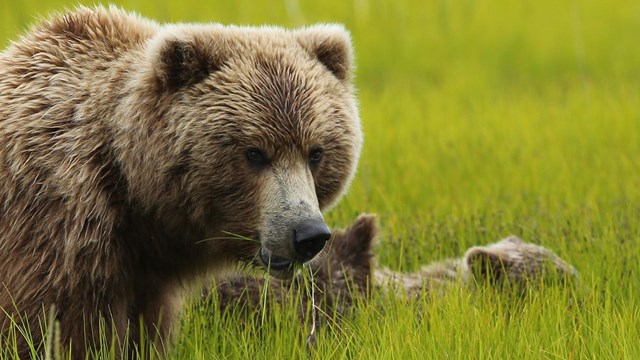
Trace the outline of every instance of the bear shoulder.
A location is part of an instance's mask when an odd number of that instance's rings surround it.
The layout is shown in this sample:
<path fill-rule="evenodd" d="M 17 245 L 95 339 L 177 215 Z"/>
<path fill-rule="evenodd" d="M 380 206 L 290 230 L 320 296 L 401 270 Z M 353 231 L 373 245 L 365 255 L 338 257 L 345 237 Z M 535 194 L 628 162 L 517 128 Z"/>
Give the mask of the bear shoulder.
<path fill-rule="evenodd" d="M 67 52 L 78 52 L 101 51 L 101 43 L 107 49 L 113 50 L 122 47 L 138 46 L 148 40 L 159 29 L 159 25 L 151 20 L 145 19 L 133 13 L 127 12 L 114 6 L 106 7 L 100 6 L 92 7 L 78 6 L 72 11 L 58 14 L 42 19 L 34 25 L 17 41 L 10 46 L 5 53 L 9 56 L 18 55 L 24 53 L 34 58 L 35 62 L 46 54 L 59 56 Z M 17 50 L 18 54 L 12 54 Z"/>

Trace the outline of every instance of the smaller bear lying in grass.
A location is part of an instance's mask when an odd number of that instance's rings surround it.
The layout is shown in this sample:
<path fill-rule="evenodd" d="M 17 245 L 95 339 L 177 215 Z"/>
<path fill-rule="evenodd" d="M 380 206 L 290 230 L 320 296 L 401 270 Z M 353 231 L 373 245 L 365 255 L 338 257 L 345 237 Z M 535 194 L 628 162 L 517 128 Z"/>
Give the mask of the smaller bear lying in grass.
<path fill-rule="evenodd" d="M 570 265 L 547 248 L 537 245 L 525 242 L 515 236 L 510 236 L 495 243 L 484 246 L 475 246 L 468 249 L 462 258 L 450 259 L 424 266 L 418 271 L 409 273 L 390 270 L 385 268 L 375 269 L 373 275 L 376 286 L 400 291 L 409 296 L 419 296 L 429 292 L 446 290 L 446 287 L 460 281 L 465 284 L 489 284 L 493 286 L 510 286 L 512 290 L 521 291 L 528 287 L 537 285 L 541 283 L 566 280 L 578 277 L 578 272 Z"/>
<path fill-rule="evenodd" d="M 562 280 L 575 278 L 579 275 L 574 268 L 548 249 L 541 246 L 524 242 L 513 235 L 488 246 L 475 246 L 468 249 L 462 258 L 451 259 L 425 266 L 417 272 L 400 272 L 377 267 L 372 247 L 378 232 L 375 215 L 362 214 L 346 230 L 335 231 L 332 239 L 317 259 L 307 265 L 311 271 L 315 288 L 313 293 L 314 303 L 324 313 L 329 316 L 336 314 L 343 315 L 360 299 L 366 299 L 371 289 L 394 291 L 413 297 L 434 291 L 444 291 L 450 285 L 460 282 L 471 285 L 485 283 L 497 286 L 508 284 L 520 289 L 552 279 Z M 292 292 L 301 296 L 301 312 L 307 311 L 312 294 L 310 290 L 310 281 L 300 272 L 290 280 L 283 280 L 256 275 L 234 275 L 218 278 L 215 286 L 216 294 L 221 310 L 238 310 L 250 312 L 269 307 L 273 302 L 282 303 Z"/>

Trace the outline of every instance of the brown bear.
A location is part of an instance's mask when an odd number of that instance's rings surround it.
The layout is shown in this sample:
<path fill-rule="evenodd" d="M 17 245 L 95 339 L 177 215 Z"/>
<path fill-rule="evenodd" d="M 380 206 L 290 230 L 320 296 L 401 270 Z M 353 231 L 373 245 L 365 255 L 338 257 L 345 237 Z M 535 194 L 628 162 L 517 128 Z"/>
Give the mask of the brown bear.
<path fill-rule="evenodd" d="M 149 331 L 157 331 L 164 344 L 179 310 L 184 287 L 204 275 L 238 262 L 256 264 L 283 278 L 291 275 L 299 265 L 315 257 L 331 235 L 321 213 L 341 198 L 354 174 L 362 145 L 362 134 L 352 80 L 352 48 L 348 33 L 340 25 L 319 25 L 293 31 L 269 26 L 256 28 L 203 24 L 161 25 L 115 8 L 82 8 L 55 16 L 35 26 L 0 54 L 0 309 L 0 328 L 4 334 L 11 326 L 28 326 L 34 347 L 40 346 L 44 313 L 52 313 L 59 322 L 62 343 L 72 346 L 73 358 L 80 358 L 104 335 L 115 334 L 109 340 L 121 345 L 128 330 L 129 339 L 138 339 L 140 316 Z M 19 354 L 26 357 L 27 341 L 18 335 Z"/>
<path fill-rule="evenodd" d="M 578 278 L 578 273 L 572 266 L 545 247 L 525 242 L 512 235 L 491 245 L 470 247 L 462 258 L 451 259 L 426 265 L 416 272 L 403 272 L 377 267 L 373 246 L 378 234 L 375 215 L 362 214 L 344 231 L 334 231 L 334 235 L 329 244 L 318 258 L 309 263 L 314 282 L 306 280 L 301 272 L 290 280 L 270 279 L 267 285 L 263 276 L 241 275 L 222 276 L 216 280 L 213 294 L 208 300 L 215 300 L 221 311 L 240 311 L 251 314 L 263 310 L 274 302 L 281 303 L 295 298 L 290 295 L 301 295 L 301 313 L 306 317 L 311 297 L 310 286 L 315 286 L 314 301 L 320 313 L 330 316 L 347 314 L 358 300 L 366 300 L 373 289 L 414 298 L 433 292 L 446 291 L 449 286 L 461 283 L 471 287 L 485 283 L 492 286 L 513 285 L 516 290 L 548 280 L 569 280 Z"/>

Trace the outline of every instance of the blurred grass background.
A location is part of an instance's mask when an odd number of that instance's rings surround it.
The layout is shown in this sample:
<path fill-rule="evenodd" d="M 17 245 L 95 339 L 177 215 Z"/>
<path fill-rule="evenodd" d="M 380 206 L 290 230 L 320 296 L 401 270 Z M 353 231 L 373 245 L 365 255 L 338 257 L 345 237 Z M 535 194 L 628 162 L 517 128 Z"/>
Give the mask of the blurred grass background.
<path fill-rule="evenodd" d="M 333 227 L 344 227 L 360 212 L 379 213 L 382 232 L 378 247 L 379 263 L 397 269 L 412 270 L 427 262 L 458 255 L 471 245 L 492 242 L 511 233 L 551 248 L 575 265 L 582 275 L 582 293 L 570 296 L 562 289 L 546 289 L 517 304 L 494 293 L 473 297 L 463 291 L 440 299 L 426 299 L 418 317 L 414 308 L 394 299 L 384 299 L 382 308 L 363 306 L 357 318 L 345 321 L 340 328 L 320 332 L 317 353 L 309 353 L 301 340 L 306 330 L 285 310 L 265 324 L 242 325 L 195 306 L 185 313 L 185 324 L 174 356 L 179 358 L 244 357 L 415 358 L 640 358 L 640 224 L 640 1 L 565 0 L 555 1 L 460 0 L 396 1 L 383 0 L 321 1 L 154 1 L 134 0 L 112 2 L 161 22 L 211 22 L 297 26 L 319 22 L 340 22 L 352 32 L 357 58 L 357 81 L 366 140 L 359 172 L 345 201 L 326 215 Z M 75 2 L 34 0 L 20 1 L 1 0 L 0 5 L 0 46 L 5 46 L 39 17 L 74 6 Z M 579 297 L 579 306 L 568 306 L 574 296 Z"/>

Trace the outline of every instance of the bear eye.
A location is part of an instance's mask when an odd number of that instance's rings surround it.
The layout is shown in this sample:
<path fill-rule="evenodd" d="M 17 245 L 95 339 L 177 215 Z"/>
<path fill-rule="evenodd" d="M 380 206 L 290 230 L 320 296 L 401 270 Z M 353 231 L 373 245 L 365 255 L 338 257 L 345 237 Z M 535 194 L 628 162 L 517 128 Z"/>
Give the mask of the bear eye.
<path fill-rule="evenodd" d="M 315 165 L 319 163 L 322 158 L 323 152 L 321 148 L 315 148 L 311 150 L 309 154 L 309 160 L 310 164 Z"/>
<path fill-rule="evenodd" d="M 265 155 L 260 149 L 256 148 L 252 148 L 248 150 L 247 149 L 246 156 L 250 163 L 254 165 L 261 165 L 259 166 L 265 165 L 269 162 Z"/>

